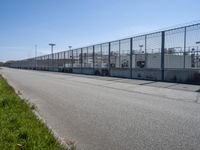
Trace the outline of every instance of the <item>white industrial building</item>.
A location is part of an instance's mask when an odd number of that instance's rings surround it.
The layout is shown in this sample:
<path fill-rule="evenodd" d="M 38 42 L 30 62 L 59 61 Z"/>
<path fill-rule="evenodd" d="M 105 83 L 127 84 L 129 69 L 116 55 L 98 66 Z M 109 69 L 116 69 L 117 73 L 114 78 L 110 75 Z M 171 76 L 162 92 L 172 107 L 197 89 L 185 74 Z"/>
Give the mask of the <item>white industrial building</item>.
<path fill-rule="evenodd" d="M 156 54 L 138 54 L 132 55 L 132 67 L 135 68 L 142 68 L 146 67 L 147 68 L 160 68 L 161 66 L 161 54 L 157 53 L 159 54 L 154 53 Z M 164 62 L 165 66 L 165 68 L 183 68 L 184 62 L 184 57 L 185 56 L 181 55 L 165 54 Z M 128 68 L 130 63 L 130 56 L 128 55 L 120 55 L 120 61 L 118 56 L 116 60 L 116 66 L 119 66 L 123 68 Z M 186 55 L 185 58 L 185 68 L 191 68 L 192 66 L 192 59 L 191 55 Z"/>
<path fill-rule="evenodd" d="M 136 54 L 132 55 L 132 67 L 135 68 L 160 68 L 161 66 L 161 54 L 157 53 L 153 53 L 155 54 Z M 164 62 L 165 68 L 183 68 L 184 66 L 184 57 L 183 55 L 165 54 Z M 111 57 L 111 62 L 112 68 L 129 68 L 130 66 L 130 56 L 126 54 L 127 55 L 121 55 L 120 57 L 116 56 Z M 96 68 L 104 68 L 108 67 L 108 61 L 102 58 L 97 58 L 96 56 L 95 67 Z M 88 57 L 82 60 L 82 67 L 87 67 L 92 68 L 93 66 L 93 59 L 92 57 Z M 192 56 L 190 55 L 185 55 L 185 68 L 192 68 Z M 73 62 L 73 67 L 81 67 L 81 60 L 79 59 L 74 59 Z M 68 63 L 69 64 L 65 64 L 65 67 L 71 67 L 72 65 Z"/>

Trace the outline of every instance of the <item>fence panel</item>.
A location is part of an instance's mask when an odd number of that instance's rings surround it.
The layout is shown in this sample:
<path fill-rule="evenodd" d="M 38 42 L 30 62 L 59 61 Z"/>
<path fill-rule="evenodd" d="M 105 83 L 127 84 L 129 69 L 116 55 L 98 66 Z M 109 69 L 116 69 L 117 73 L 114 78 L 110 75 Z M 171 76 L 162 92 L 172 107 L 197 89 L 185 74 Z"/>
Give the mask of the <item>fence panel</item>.
<path fill-rule="evenodd" d="M 145 51 L 146 43 L 145 36 L 137 36 L 139 37 L 135 37 L 133 38 L 132 51 L 132 68 L 144 68 L 145 66 Z"/>
<path fill-rule="evenodd" d="M 95 45 L 94 48 L 94 67 L 97 68 L 102 68 L 102 45 Z"/>
<path fill-rule="evenodd" d="M 113 68 L 120 68 L 120 42 L 118 41 L 114 41 L 116 42 L 111 42 L 110 58 L 110 67 Z"/>
<path fill-rule="evenodd" d="M 161 68 L 161 32 L 157 33 L 155 33 L 146 35 L 146 39 L 145 54 L 145 67 L 148 68 Z"/>
<path fill-rule="evenodd" d="M 186 48 L 185 55 L 186 59 L 185 68 L 195 69 L 199 69 L 200 67 L 200 24 L 198 25 L 191 26 L 186 28 Z M 191 60 L 191 64 L 187 64 L 187 59 L 190 58 Z"/>
<path fill-rule="evenodd" d="M 108 68 L 109 66 L 109 43 L 103 43 L 105 44 L 101 44 L 102 52 L 102 62 L 101 67 L 104 68 Z"/>
<path fill-rule="evenodd" d="M 83 59 L 82 67 L 85 68 L 93 68 L 93 46 L 91 46 L 89 47 L 83 48 L 82 51 L 82 58 L 83 56 L 82 61 Z"/>
<path fill-rule="evenodd" d="M 185 57 L 184 59 L 184 42 L 185 28 L 181 28 L 177 29 L 171 30 L 165 32 L 165 59 L 164 57 L 165 63 L 164 63 L 165 68 L 173 68 L 180 69 L 184 68 L 184 60 L 186 65 L 187 66 L 191 66 L 191 57 Z"/>
<path fill-rule="evenodd" d="M 82 58 L 82 56 L 81 49 L 75 49 L 77 50 L 73 50 L 73 67 L 76 68 L 81 68 Z"/>
<path fill-rule="evenodd" d="M 120 43 L 120 51 L 119 66 L 121 68 L 130 68 L 130 40 L 132 39 L 124 39 L 126 40 L 121 40 Z"/>

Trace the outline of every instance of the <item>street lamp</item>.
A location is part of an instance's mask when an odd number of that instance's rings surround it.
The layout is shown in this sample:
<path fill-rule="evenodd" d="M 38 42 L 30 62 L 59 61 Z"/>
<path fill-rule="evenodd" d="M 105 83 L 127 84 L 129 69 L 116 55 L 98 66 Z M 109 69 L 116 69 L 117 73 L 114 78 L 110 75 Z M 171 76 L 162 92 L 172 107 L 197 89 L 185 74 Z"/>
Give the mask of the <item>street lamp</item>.
<path fill-rule="evenodd" d="M 53 47 L 57 44 L 50 43 L 49 44 L 51 47 L 51 52 L 53 55 Z"/>
<path fill-rule="evenodd" d="M 54 60 L 53 47 L 57 44 L 49 43 L 49 46 L 51 46 L 51 53 L 52 55 L 51 64 L 54 70 L 53 58 Z"/>
<path fill-rule="evenodd" d="M 71 50 L 72 46 L 68 46 L 69 50 Z"/>

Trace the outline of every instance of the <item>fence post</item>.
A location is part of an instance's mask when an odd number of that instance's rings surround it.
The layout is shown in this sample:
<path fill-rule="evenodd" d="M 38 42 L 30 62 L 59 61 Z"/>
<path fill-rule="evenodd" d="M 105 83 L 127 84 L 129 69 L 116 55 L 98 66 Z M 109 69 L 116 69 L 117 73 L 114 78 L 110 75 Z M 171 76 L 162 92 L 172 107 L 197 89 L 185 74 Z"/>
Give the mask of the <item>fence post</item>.
<path fill-rule="evenodd" d="M 147 35 L 145 35 L 145 46 L 144 44 L 145 52 L 144 51 L 145 58 L 145 62 L 144 67 L 146 70 L 147 66 Z M 152 55 L 153 55 L 153 54 L 152 53 Z"/>
<path fill-rule="evenodd" d="M 49 53 L 47 56 L 47 66 L 49 72 L 49 64 L 50 66 L 49 61 Z"/>
<path fill-rule="evenodd" d="M 186 33 L 187 35 L 186 30 L 186 26 L 184 29 L 184 55 L 183 53 L 184 57 L 184 70 L 185 68 L 185 62 L 186 50 L 186 35 L 187 37 Z"/>
<path fill-rule="evenodd" d="M 93 44 L 92 48 L 93 46 L 93 71 L 95 67 L 95 46 Z"/>
<path fill-rule="evenodd" d="M 165 48 L 165 31 L 162 31 L 161 34 L 161 80 L 164 81 L 164 62 Z"/>
<path fill-rule="evenodd" d="M 66 68 L 66 51 L 64 51 L 64 62 L 63 60 L 64 64 L 63 68 L 64 68 L 63 72 L 65 72 Z"/>
<path fill-rule="evenodd" d="M 73 54 L 73 50 L 71 50 L 72 54 L 72 70 L 73 70 L 74 59 Z M 72 71 L 72 72 L 73 72 L 74 71 Z"/>
<path fill-rule="evenodd" d="M 81 56 L 80 54 L 81 58 L 81 72 L 82 74 L 83 62 L 83 48 L 81 48 Z"/>
<path fill-rule="evenodd" d="M 57 55 L 58 59 L 57 57 L 57 67 L 59 73 L 59 69 L 60 57 L 60 53 L 57 53 L 58 57 Z"/>
<path fill-rule="evenodd" d="M 35 55 L 35 70 L 37 70 L 37 59 Z"/>
<path fill-rule="evenodd" d="M 130 38 L 130 78 L 132 78 L 132 50 L 133 44 L 132 46 L 133 40 L 133 38 Z"/>
<path fill-rule="evenodd" d="M 121 68 L 121 40 L 119 40 L 119 66 L 118 67 Z M 116 64 L 117 65 L 117 62 L 115 62 Z M 116 67 L 117 67 L 117 66 Z"/>
<path fill-rule="evenodd" d="M 111 43 L 109 41 L 108 50 L 108 66 L 109 72 L 109 76 L 111 76 L 111 63 L 110 65 L 111 62 L 110 57 L 111 59 L 111 54 L 110 56 L 111 50 Z"/>
<path fill-rule="evenodd" d="M 52 64 L 51 68 L 53 72 L 54 70 L 54 53 L 52 53 L 52 54 L 51 66 Z"/>
<path fill-rule="evenodd" d="M 102 69 L 103 57 L 102 48 L 102 44 L 100 45 L 101 53 L 101 64 L 100 67 L 102 71 Z"/>

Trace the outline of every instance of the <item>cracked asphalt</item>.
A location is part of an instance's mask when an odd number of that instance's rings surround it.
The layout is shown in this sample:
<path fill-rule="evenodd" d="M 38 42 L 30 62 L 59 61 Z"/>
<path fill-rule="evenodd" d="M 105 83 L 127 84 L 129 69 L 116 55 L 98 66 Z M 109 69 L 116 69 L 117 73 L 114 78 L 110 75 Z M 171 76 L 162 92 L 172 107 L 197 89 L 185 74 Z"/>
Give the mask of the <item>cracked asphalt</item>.
<path fill-rule="evenodd" d="M 20 90 L 24 97 L 36 105 L 39 113 L 47 123 L 60 137 L 76 141 L 78 149 L 85 150 L 200 150 L 200 109 L 199 92 L 194 92 L 199 90 L 200 86 L 171 83 L 154 82 L 150 81 L 122 79 L 117 78 L 103 77 L 69 74 L 46 72 L 1 68 L 0 73 L 4 75 L 9 82 L 16 90 Z"/>

